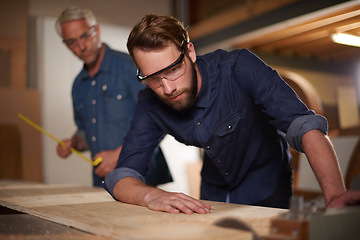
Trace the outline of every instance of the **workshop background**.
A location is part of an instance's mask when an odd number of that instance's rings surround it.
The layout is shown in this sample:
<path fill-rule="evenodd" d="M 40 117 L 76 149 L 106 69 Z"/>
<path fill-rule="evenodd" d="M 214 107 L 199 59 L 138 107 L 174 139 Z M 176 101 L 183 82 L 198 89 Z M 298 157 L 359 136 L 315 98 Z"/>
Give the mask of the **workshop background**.
<path fill-rule="evenodd" d="M 0 178 L 20 179 L 50 184 L 75 183 L 91 186 L 91 165 L 75 155 L 65 161 L 57 156 L 55 150 L 56 142 L 32 128 L 16 117 L 16 113 L 20 112 L 60 139 L 70 136 L 75 130 L 71 101 L 71 88 L 74 78 L 83 65 L 66 47 L 56 33 L 54 27 L 57 16 L 70 5 L 77 5 L 92 9 L 101 27 L 103 41 L 115 49 L 126 51 L 127 36 L 133 25 L 148 13 L 170 14 L 182 20 L 187 27 L 198 54 L 204 53 L 220 48 L 228 50 L 236 48 L 248 48 L 277 70 L 307 104 L 318 113 L 323 115 L 329 120 L 329 134 L 337 152 L 344 178 L 358 173 L 350 171 L 359 169 L 359 160 L 349 169 L 349 161 L 357 158 L 359 131 L 360 51 L 358 47 L 340 45 L 331 41 L 331 34 L 339 32 L 360 35 L 360 0 L 336 1 L 285 0 L 277 1 L 255 0 L 225 0 L 221 1 L 201 0 L 105 0 L 101 1 L 91 0 L 16 0 L 12 1 L 0 0 L 0 164 Z M 199 171 L 201 164 L 200 149 L 179 144 L 171 137 L 167 136 L 161 144 L 175 181 L 160 187 L 173 191 L 180 191 L 198 197 Z M 316 193 L 320 191 L 315 178 L 304 156 L 294 153 L 296 171 L 294 187 L 301 194 Z"/>

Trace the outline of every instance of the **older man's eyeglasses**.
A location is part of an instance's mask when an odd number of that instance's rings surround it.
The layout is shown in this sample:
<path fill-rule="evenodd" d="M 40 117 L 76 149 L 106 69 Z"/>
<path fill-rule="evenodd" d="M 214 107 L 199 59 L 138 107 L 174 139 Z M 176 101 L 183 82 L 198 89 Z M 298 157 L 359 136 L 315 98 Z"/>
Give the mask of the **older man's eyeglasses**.
<path fill-rule="evenodd" d="M 182 51 L 180 56 L 179 56 L 177 60 L 168 66 L 150 75 L 146 76 L 142 76 L 141 73 L 140 69 L 137 69 L 137 75 L 138 81 L 145 85 L 146 86 L 154 89 L 162 86 L 162 79 L 171 80 L 169 81 L 174 81 L 183 75 L 186 71 L 185 66 L 186 65 L 184 60 L 185 50 L 186 49 L 186 45 L 182 47 Z"/>
<path fill-rule="evenodd" d="M 79 38 L 75 39 L 76 38 L 64 39 L 63 41 L 68 47 L 72 48 L 76 46 L 77 43 L 78 45 L 78 41 L 81 41 L 83 43 L 89 40 L 93 37 L 94 37 L 96 32 L 95 31 L 95 26 L 91 26 L 89 30 L 83 33 Z"/>

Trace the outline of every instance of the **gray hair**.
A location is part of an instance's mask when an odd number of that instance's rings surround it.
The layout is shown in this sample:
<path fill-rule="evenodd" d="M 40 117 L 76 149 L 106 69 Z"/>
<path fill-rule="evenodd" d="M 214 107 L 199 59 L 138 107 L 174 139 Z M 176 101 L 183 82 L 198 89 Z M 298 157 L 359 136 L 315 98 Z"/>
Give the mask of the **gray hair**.
<path fill-rule="evenodd" d="M 55 26 L 57 32 L 62 38 L 61 24 L 67 22 L 76 20 L 85 19 L 89 25 L 89 26 L 93 26 L 97 24 L 96 18 L 95 17 L 91 10 L 74 6 L 71 6 L 63 11 L 56 21 Z"/>

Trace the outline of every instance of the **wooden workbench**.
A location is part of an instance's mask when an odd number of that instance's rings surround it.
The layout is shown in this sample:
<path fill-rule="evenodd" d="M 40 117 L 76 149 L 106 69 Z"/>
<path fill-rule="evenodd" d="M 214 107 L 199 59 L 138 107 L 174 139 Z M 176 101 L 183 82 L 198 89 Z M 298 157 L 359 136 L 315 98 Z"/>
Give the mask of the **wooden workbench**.
<path fill-rule="evenodd" d="M 51 185 L 5 180 L 0 180 L 0 205 L 4 207 L 24 213 L 59 224 L 72 227 L 100 237 L 112 239 L 165 239 L 169 240 L 178 239 L 252 239 L 251 233 L 245 231 L 219 227 L 214 225 L 215 221 L 228 217 L 233 217 L 244 221 L 249 225 L 260 235 L 264 236 L 269 234 L 270 219 L 285 211 L 281 209 L 259 207 L 213 202 L 209 202 L 212 206 L 211 213 L 203 215 L 197 214 L 188 215 L 184 214 L 172 214 L 152 211 L 146 208 L 117 202 L 104 189 L 75 185 Z"/>

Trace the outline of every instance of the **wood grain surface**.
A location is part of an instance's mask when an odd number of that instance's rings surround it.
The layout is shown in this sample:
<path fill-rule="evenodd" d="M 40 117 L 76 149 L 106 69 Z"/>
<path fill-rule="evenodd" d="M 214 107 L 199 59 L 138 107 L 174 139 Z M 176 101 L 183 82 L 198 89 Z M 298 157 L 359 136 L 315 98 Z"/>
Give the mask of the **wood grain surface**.
<path fill-rule="evenodd" d="M 229 217 L 244 221 L 260 235 L 264 236 L 269 234 L 270 219 L 287 210 L 214 202 L 209 202 L 212 206 L 210 214 L 203 215 L 197 214 L 188 215 L 184 214 L 172 214 L 152 211 L 144 207 L 126 204 L 116 201 L 103 189 L 76 185 L 50 185 L 34 183 L 30 183 L 8 180 L 0 180 L 0 205 L 12 209 L 68 226 L 94 234 L 114 239 L 143 239 L 156 240 L 165 239 L 169 240 L 186 239 L 205 239 L 209 240 L 216 239 L 252 239 L 252 233 L 245 231 L 226 228 L 213 225 L 218 220 Z"/>

